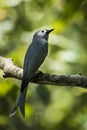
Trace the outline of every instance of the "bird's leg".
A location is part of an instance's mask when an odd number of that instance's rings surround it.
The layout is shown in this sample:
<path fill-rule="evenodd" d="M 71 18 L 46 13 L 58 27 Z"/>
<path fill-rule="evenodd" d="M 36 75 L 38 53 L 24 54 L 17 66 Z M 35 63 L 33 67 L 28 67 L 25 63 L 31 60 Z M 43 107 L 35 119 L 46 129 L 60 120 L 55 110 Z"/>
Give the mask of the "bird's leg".
<path fill-rule="evenodd" d="M 42 74 L 43 72 L 39 70 L 37 70 L 36 74 Z"/>
<path fill-rule="evenodd" d="M 35 74 L 31 77 L 31 81 L 34 80 L 34 81 L 38 79 L 38 77 L 42 76 L 43 72 L 39 70 L 37 70 Z"/>

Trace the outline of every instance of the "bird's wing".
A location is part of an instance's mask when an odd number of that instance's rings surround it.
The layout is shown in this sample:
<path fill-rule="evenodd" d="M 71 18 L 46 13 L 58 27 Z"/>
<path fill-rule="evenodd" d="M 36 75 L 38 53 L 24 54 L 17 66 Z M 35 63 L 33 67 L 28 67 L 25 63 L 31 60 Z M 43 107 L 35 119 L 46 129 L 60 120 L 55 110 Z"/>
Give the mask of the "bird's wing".
<path fill-rule="evenodd" d="M 25 56 L 24 65 L 23 78 L 22 82 L 24 82 L 24 84 L 28 84 L 26 83 L 29 82 L 30 79 L 34 74 L 40 66 L 44 60 L 47 55 L 48 51 L 48 44 L 49 43 L 40 41 L 36 44 L 32 43 L 31 44 L 28 49 Z"/>
<path fill-rule="evenodd" d="M 27 50 L 26 54 L 25 55 L 24 61 L 23 74 L 23 78 L 27 78 L 29 79 L 30 78 L 28 74 L 28 78 L 27 75 L 28 69 L 30 67 L 28 67 L 31 62 L 34 55 L 34 45 L 31 43 Z"/>

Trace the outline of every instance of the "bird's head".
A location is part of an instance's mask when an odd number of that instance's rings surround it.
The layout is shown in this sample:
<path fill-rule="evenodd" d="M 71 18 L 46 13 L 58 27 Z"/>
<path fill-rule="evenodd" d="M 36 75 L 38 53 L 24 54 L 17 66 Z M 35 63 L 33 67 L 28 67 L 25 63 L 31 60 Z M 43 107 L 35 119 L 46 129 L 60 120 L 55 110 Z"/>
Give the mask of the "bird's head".
<path fill-rule="evenodd" d="M 42 29 L 44 30 L 40 30 L 35 33 L 34 36 L 35 37 L 39 38 L 39 37 L 44 39 L 47 40 L 48 40 L 48 38 L 49 34 L 55 29 L 46 30 L 48 29 Z"/>

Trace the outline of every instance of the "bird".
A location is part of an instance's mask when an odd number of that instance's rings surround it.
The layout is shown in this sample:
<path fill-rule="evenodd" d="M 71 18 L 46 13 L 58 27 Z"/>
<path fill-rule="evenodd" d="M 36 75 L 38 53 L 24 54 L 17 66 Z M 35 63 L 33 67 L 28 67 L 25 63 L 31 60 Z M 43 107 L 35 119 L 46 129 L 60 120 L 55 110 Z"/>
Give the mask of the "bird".
<path fill-rule="evenodd" d="M 34 35 L 33 36 L 32 41 L 27 50 L 25 55 L 23 69 L 23 76 L 22 80 L 19 94 L 13 107 L 10 113 L 10 117 L 12 117 L 16 112 L 19 107 L 20 109 L 21 113 L 24 118 L 25 116 L 25 106 L 26 94 L 27 90 L 30 80 L 38 70 L 38 69 L 41 65 L 45 59 L 48 53 L 48 42 L 49 34 L 55 29 L 49 29 L 51 30 L 46 29 L 43 29 L 36 31 Z"/>

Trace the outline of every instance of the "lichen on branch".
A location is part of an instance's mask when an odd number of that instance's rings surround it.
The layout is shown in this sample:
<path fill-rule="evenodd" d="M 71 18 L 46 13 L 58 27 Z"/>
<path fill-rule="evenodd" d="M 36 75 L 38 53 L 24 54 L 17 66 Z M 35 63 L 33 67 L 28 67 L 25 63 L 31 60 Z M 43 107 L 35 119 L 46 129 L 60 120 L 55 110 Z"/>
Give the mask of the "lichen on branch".
<path fill-rule="evenodd" d="M 46 74 L 42 72 L 38 71 L 37 71 L 30 81 L 31 82 L 39 84 L 47 84 L 52 85 L 63 86 L 67 86 L 71 87 L 74 86 L 86 88 L 87 86 L 87 77 L 83 76 L 79 74 L 73 75 L 60 75 Z M 1 56 L 0 57 L 0 69 L 2 69 L 4 73 L 3 77 L 6 78 L 11 78 L 9 77 L 14 78 L 21 80 L 22 80 L 23 74 L 23 69 L 18 67 L 15 65 L 14 66 L 13 60 L 9 58 L 5 58 Z"/>

